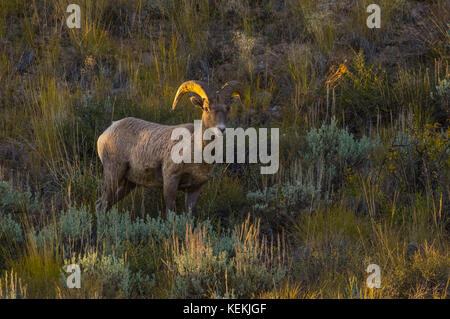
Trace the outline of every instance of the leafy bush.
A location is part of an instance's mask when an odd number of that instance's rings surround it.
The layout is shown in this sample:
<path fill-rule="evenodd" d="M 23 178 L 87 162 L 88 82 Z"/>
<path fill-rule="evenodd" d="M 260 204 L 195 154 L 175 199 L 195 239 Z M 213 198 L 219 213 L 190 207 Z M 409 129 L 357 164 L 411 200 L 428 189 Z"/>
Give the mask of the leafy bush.
<path fill-rule="evenodd" d="M 276 242 L 278 249 L 274 249 L 275 244 L 264 237 L 260 238 L 260 228 L 259 221 L 250 224 L 250 218 L 248 218 L 240 227 L 236 227 L 231 235 L 225 235 L 227 242 L 232 243 L 231 250 L 221 250 L 214 249 L 214 240 L 209 236 L 205 228 L 198 229 L 187 228 L 183 243 L 174 240 L 172 252 L 174 258 L 170 264 L 170 269 L 174 276 L 174 282 L 172 293 L 173 298 L 202 298 L 206 297 L 221 298 L 249 298 L 270 289 L 287 275 L 284 257 L 284 248 L 280 241 Z"/>
<path fill-rule="evenodd" d="M 359 170 L 366 175 L 370 164 L 369 155 L 382 146 L 379 139 L 373 141 L 364 135 L 359 141 L 346 129 L 337 128 L 337 121 L 333 118 L 329 124 L 323 124 L 319 129 L 313 128 L 307 133 L 304 144 L 297 152 L 297 157 L 286 170 L 286 174 L 278 184 L 270 186 L 263 190 L 247 193 L 247 199 L 253 203 L 253 210 L 268 213 L 279 211 L 289 211 L 290 213 L 307 208 L 315 209 L 320 201 L 327 202 L 331 194 L 342 186 L 344 182 L 349 169 Z"/>
<path fill-rule="evenodd" d="M 212 293 L 217 293 L 222 287 L 221 283 L 224 279 L 229 267 L 226 252 L 224 251 L 214 255 L 213 250 L 204 233 L 200 232 L 193 232 L 189 229 L 186 234 L 186 239 L 190 236 L 192 236 L 189 243 L 186 243 L 186 247 L 182 247 L 174 251 L 173 264 L 173 270 L 175 273 L 175 280 L 172 295 L 176 298 L 203 298 Z"/>
<path fill-rule="evenodd" d="M 423 129 L 414 128 L 404 133 L 397 134 L 393 139 L 387 154 L 387 163 L 388 169 L 396 186 L 405 191 L 413 193 L 422 191 L 426 189 L 440 192 L 444 191 L 448 182 L 450 159 L 449 161 L 450 150 L 448 142 L 450 137 L 450 128 L 445 129 L 441 127 L 437 123 L 433 125 L 428 125 Z"/>
<path fill-rule="evenodd" d="M 122 253 L 128 241 L 136 244 L 153 239 L 161 243 L 166 239 L 171 238 L 174 233 L 177 236 L 183 236 L 187 226 L 194 226 L 194 220 L 192 216 L 183 214 L 178 215 L 173 212 L 169 212 L 165 218 L 160 216 L 153 218 L 148 215 L 145 219 L 141 218 L 133 220 L 128 211 L 120 212 L 115 208 L 108 212 L 99 212 L 97 215 L 97 238 L 98 242 L 102 243 L 102 249 L 106 252 Z M 46 244 L 59 242 L 65 249 L 66 254 L 71 255 L 72 250 L 82 247 L 85 243 L 92 243 L 93 218 L 90 212 L 84 208 L 78 209 L 72 207 L 65 211 L 61 212 L 56 221 L 45 226 L 36 233 L 36 243 L 40 247 Z M 208 220 L 199 223 L 197 227 L 205 227 L 211 235 L 212 233 L 212 223 Z M 15 231 L 20 228 L 20 225 L 15 225 L 13 220 L 4 223 L 4 226 Z"/>
<path fill-rule="evenodd" d="M 34 210 L 38 208 L 38 199 L 32 195 L 30 189 L 24 192 L 16 191 L 12 188 L 10 184 L 4 181 L 0 181 L 0 212 L 25 212 Z"/>
<path fill-rule="evenodd" d="M 379 114 L 384 118 L 391 114 L 390 112 L 398 112 L 391 106 L 395 105 L 392 94 L 389 88 L 390 84 L 388 74 L 385 69 L 378 66 L 370 65 L 366 63 L 362 50 L 353 59 L 349 66 L 336 98 L 337 110 L 338 114 L 344 112 L 346 118 L 351 118 L 351 122 L 355 128 L 361 128 L 365 127 L 371 123 L 375 123 Z"/>
<path fill-rule="evenodd" d="M 267 188 L 263 191 L 259 190 L 247 193 L 247 199 L 253 203 L 253 210 L 267 213 L 271 213 L 280 210 L 285 210 L 293 213 L 295 208 L 300 209 L 304 208 L 315 202 L 315 199 L 320 199 L 320 190 L 316 188 L 312 183 L 304 184 L 300 181 L 297 181 L 293 184 L 289 183 L 276 185 Z"/>
<path fill-rule="evenodd" d="M 65 266 L 72 264 L 76 264 L 80 266 L 81 270 L 81 283 L 90 281 L 98 284 L 100 289 L 99 293 L 103 296 L 108 298 L 119 297 L 129 297 L 131 292 L 132 276 L 123 258 L 119 258 L 109 255 L 100 255 L 95 251 L 91 251 L 83 256 L 79 255 L 77 258 L 73 257 L 69 260 L 65 260 Z"/>
<path fill-rule="evenodd" d="M 88 242 L 92 231 L 92 217 L 90 213 L 84 209 L 69 208 L 68 210 L 61 213 L 58 219 L 54 224 L 52 223 L 42 228 L 36 235 L 36 242 L 38 247 L 42 247 L 47 244 L 55 243 L 59 242 L 62 247 L 64 247 L 66 254 L 70 255 L 73 249 L 81 247 Z"/>
<path fill-rule="evenodd" d="M 14 220 L 11 216 L 11 214 L 6 215 L 0 214 L 0 239 L 9 240 L 13 240 L 17 242 L 21 242 L 23 239 L 23 231 L 21 225 Z"/>
<path fill-rule="evenodd" d="M 192 216 L 183 214 L 178 215 L 173 212 L 169 212 L 165 219 L 160 216 L 153 218 L 148 215 L 145 219 L 139 218 L 133 221 L 128 212 L 120 212 L 114 209 L 109 212 L 100 212 L 97 216 L 97 239 L 105 244 L 105 249 L 114 249 L 114 251 L 121 251 L 127 241 L 131 241 L 137 243 L 146 241 L 151 238 L 159 242 L 172 237 L 172 235 L 179 236 L 183 235 L 187 227 L 194 225 L 194 221 Z M 208 219 L 196 227 L 204 227 L 212 234 L 212 226 Z"/>
<path fill-rule="evenodd" d="M 435 94 L 431 93 L 431 96 L 437 98 L 437 99 L 441 99 L 448 102 L 450 98 L 450 78 L 447 78 L 440 80 L 438 84 L 435 86 L 436 92 Z"/>
<path fill-rule="evenodd" d="M 436 120 L 437 121 L 443 124 L 448 120 L 449 116 L 449 112 L 450 90 L 450 76 L 443 79 L 438 81 L 437 85 L 435 87 L 435 92 L 431 92 L 431 96 L 432 100 L 436 103 L 437 107 L 434 115 Z"/>
<path fill-rule="evenodd" d="M 380 140 L 372 140 L 364 135 L 359 141 L 354 138 L 353 134 L 349 133 L 347 129 L 339 129 L 337 126 L 337 121 L 333 118 L 329 124 L 323 124 L 320 129 L 313 128 L 309 131 L 306 137 L 306 146 L 304 159 L 308 163 L 316 163 L 323 162 L 325 171 L 321 176 L 323 180 L 322 184 L 326 189 L 329 185 L 333 189 L 335 189 L 343 184 L 345 175 L 349 168 L 362 170 L 368 166 L 370 154 L 382 146 Z"/>
<path fill-rule="evenodd" d="M 14 220 L 11 213 L 31 211 L 37 208 L 38 204 L 37 199 L 33 197 L 33 196 L 29 190 L 25 192 L 14 191 L 8 182 L 0 181 L 0 240 L 5 241 L 9 241 L 22 242 L 24 237 L 21 224 Z"/>

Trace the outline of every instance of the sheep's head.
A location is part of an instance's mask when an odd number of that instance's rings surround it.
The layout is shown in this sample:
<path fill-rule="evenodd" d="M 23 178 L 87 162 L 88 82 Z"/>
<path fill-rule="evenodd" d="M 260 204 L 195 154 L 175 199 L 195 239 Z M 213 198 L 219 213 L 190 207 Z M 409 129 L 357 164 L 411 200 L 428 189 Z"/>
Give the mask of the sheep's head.
<path fill-rule="evenodd" d="M 242 95 L 241 90 L 241 84 L 237 81 L 233 81 L 227 82 L 219 91 L 214 91 L 207 83 L 200 81 L 187 81 L 180 85 L 177 91 L 172 107 L 174 109 L 183 95 L 187 93 L 194 93 L 190 100 L 193 105 L 202 109 L 202 120 L 204 128 L 216 128 L 216 134 L 224 134 L 225 132 L 227 116 L 231 106 L 237 97 L 240 101 Z"/>

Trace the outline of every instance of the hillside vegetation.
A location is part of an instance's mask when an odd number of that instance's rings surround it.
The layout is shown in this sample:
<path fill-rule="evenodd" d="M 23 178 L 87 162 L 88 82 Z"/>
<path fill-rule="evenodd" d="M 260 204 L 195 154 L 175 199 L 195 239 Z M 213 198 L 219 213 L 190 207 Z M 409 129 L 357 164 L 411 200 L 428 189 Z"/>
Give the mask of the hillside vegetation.
<path fill-rule="evenodd" d="M 450 0 L 379 0 L 382 22 L 380 30 L 366 27 L 368 0 L 92 0 L 9 0 L 0 2 L 0 298 L 448 298 L 450 262 L 449 249 L 449 188 Z M 218 87 L 231 80 L 240 80 L 245 88 L 241 107 L 232 108 L 230 127 L 280 127 L 280 169 L 276 175 L 261 175 L 258 164 L 217 164 L 212 179 L 202 188 L 196 216 L 185 215 L 182 210 L 163 216 L 164 204 L 161 190 L 137 189 L 108 213 L 95 213 L 95 204 L 102 185 L 102 166 L 96 152 L 96 139 L 111 122 L 129 116 L 166 124 L 188 123 L 202 115 L 185 98 L 175 112 L 170 109 L 175 93 L 183 80 L 205 80 Z M 66 283 L 65 265 L 77 263 L 82 269 L 81 289 L 68 289 Z M 68 29 L 66 7 L 73 2 L 81 6 L 81 29 Z M 372 263 L 381 267 L 381 289 L 366 287 L 366 268 Z M 185 196 L 179 193 L 179 208 Z"/>

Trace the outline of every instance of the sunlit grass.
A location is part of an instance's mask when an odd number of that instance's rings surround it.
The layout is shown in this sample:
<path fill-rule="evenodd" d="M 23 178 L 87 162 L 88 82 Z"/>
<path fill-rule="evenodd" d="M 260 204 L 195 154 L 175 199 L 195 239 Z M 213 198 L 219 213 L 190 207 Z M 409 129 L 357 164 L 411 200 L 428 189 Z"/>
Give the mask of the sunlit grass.
<path fill-rule="evenodd" d="M 0 226 L 0 298 L 165 298 L 179 296 L 215 298 L 237 296 L 268 298 L 448 298 L 448 164 L 448 44 L 447 8 L 441 0 L 428 4 L 431 13 L 415 31 L 424 48 L 417 57 L 413 52 L 395 66 L 379 63 L 375 57 L 387 46 L 396 46 L 389 37 L 400 32 L 415 2 L 381 0 L 382 30 L 369 30 L 366 25 L 368 1 L 356 1 L 356 6 L 346 7 L 340 2 L 292 0 L 280 7 L 276 1 L 223 1 L 219 0 L 157 1 L 79 1 L 82 12 L 82 29 L 67 29 L 65 23 L 68 0 L 46 1 L 0 1 L 0 178 L 8 180 L 17 194 L 0 199 L 0 219 L 13 216 Z M 177 87 L 185 80 L 206 80 L 219 89 L 217 72 L 223 64 L 228 64 L 227 80 L 240 80 L 243 85 L 242 105 L 232 107 L 230 123 L 241 126 L 280 127 L 280 172 L 275 176 L 260 176 L 258 165 L 218 165 L 208 183 L 203 187 L 194 226 L 187 223 L 182 235 L 172 232 L 159 241 L 153 238 L 147 241 L 127 240 L 120 249 L 108 242 L 96 241 L 95 226 L 78 241 L 70 241 L 71 257 L 58 230 L 51 242 L 38 243 L 34 235 L 47 228 L 57 230 L 61 212 L 76 207 L 95 221 L 94 205 L 101 188 L 102 166 L 96 153 L 96 138 L 113 121 L 129 116 L 166 124 L 188 123 L 201 115 L 185 98 L 175 112 L 170 109 Z M 332 162 L 305 163 L 305 136 L 309 130 L 329 122 L 332 117 L 357 136 L 367 135 L 372 141 L 379 137 L 382 144 L 370 157 L 367 172 L 351 166 L 342 175 L 339 189 L 318 183 Z M 314 183 L 327 198 L 291 211 L 279 205 L 270 213 L 255 211 L 246 194 L 271 187 L 280 190 L 297 182 Z M 80 291 L 66 288 L 63 266 L 69 257 L 103 259 L 108 270 L 130 271 L 130 289 L 111 291 L 99 273 L 89 274 Z M 118 205 L 121 216 L 129 211 L 131 222 L 160 215 L 165 206 L 161 190 L 137 189 Z M 371 289 L 366 286 L 366 267 L 372 262 L 381 266 L 382 289 Z M 1 230 L 19 225 L 24 231 L 23 241 L 16 243 Z M 397 135 L 412 134 L 411 145 L 398 145 L 393 141 Z M 209 284 L 190 291 L 183 289 L 198 278 Z M 330 85 L 328 75 L 345 66 L 345 71 Z M 377 50 L 355 47 L 354 40 L 366 41 Z M 245 278 L 249 273 L 264 281 L 263 286 Z M 398 153 L 407 146 L 415 147 L 407 156 Z M 177 207 L 184 207 L 184 194 L 179 194 Z M 197 65 L 205 66 L 207 73 L 199 72 Z M 208 220 L 210 227 L 195 227 Z M 29 189 L 35 197 L 22 196 Z M 10 198 L 22 198 L 12 204 Z M 235 239 L 226 237 L 235 231 Z"/>

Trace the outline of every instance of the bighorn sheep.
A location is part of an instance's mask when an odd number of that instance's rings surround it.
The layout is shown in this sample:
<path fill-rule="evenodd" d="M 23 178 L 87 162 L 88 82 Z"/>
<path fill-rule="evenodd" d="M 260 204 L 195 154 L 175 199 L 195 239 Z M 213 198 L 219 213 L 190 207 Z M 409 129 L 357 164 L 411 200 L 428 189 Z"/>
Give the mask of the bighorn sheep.
<path fill-rule="evenodd" d="M 140 119 L 129 117 L 115 122 L 104 131 L 98 139 L 97 146 L 98 154 L 103 165 L 104 184 L 102 196 L 96 203 L 96 209 L 108 211 L 112 206 L 123 198 L 138 185 L 149 187 L 163 187 L 164 199 L 167 210 L 175 211 L 177 190 L 185 191 L 185 204 L 186 212 L 194 210 L 202 186 L 209 178 L 214 164 L 200 163 L 185 163 L 175 164 L 171 157 L 171 148 L 176 142 L 171 139 L 172 131 L 178 127 L 187 128 L 193 136 L 194 127 L 193 123 L 171 126 L 148 122 Z M 174 110 L 182 96 L 188 93 L 194 93 L 190 99 L 193 105 L 202 109 L 202 129 L 214 128 L 219 129 L 222 134 L 225 130 L 225 124 L 230 107 L 235 97 L 241 97 L 240 83 L 236 81 L 227 82 L 217 93 L 207 83 L 200 81 L 186 81 L 178 89 L 172 106 Z M 203 145 L 207 144 L 204 140 Z"/>

